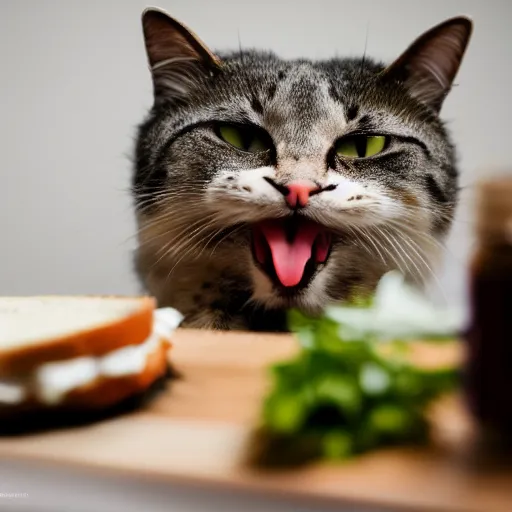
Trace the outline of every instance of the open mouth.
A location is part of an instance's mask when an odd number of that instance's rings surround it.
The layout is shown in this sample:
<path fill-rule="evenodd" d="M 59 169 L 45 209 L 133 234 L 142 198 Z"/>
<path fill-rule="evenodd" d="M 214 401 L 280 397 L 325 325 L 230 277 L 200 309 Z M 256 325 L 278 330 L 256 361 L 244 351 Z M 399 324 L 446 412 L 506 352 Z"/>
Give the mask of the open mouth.
<path fill-rule="evenodd" d="M 308 285 L 320 266 L 327 262 L 332 246 L 332 240 L 331 233 L 321 225 L 299 216 L 288 217 L 290 218 L 266 220 L 254 225 L 252 229 L 252 238 L 253 256 L 256 262 L 275 284 L 289 293 L 294 292 Z"/>

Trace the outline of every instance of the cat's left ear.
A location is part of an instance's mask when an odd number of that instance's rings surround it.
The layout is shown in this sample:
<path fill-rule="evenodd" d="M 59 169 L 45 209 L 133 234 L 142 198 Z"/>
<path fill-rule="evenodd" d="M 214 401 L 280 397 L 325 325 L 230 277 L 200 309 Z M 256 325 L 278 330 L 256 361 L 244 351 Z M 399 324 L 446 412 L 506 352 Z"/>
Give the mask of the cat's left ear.
<path fill-rule="evenodd" d="M 384 71 L 382 76 L 396 80 L 404 84 L 414 98 L 427 105 L 437 112 L 441 109 L 444 99 L 451 89 L 453 81 L 458 71 L 472 32 L 473 25 L 471 20 L 465 17 L 457 17 L 448 20 L 434 27 L 422 35 L 392 64 Z"/>
<path fill-rule="evenodd" d="M 142 24 L 147 55 L 154 85 L 155 103 L 184 99 L 189 89 L 194 86 L 194 82 L 209 75 L 220 66 L 220 61 L 194 33 L 184 25 L 161 10 L 156 8 L 147 8 L 142 15 Z"/>

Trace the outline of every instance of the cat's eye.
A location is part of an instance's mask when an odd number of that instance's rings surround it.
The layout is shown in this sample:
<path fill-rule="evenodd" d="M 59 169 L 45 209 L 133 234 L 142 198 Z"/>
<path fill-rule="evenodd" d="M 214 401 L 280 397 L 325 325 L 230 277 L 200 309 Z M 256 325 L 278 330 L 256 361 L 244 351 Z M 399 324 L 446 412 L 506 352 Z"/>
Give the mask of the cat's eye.
<path fill-rule="evenodd" d="M 359 158 L 370 157 L 379 154 L 385 149 L 388 137 L 379 135 L 355 135 L 343 138 L 336 144 L 336 152 L 338 156 L 349 158 Z"/>
<path fill-rule="evenodd" d="M 222 124 L 217 127 L 217 134 L 222 140 L 240 150 L 252 153 L 260 153 L 271 149 L 271 144 L 264 132 L 256 127 L 229 125 L 230 124 Z"/>

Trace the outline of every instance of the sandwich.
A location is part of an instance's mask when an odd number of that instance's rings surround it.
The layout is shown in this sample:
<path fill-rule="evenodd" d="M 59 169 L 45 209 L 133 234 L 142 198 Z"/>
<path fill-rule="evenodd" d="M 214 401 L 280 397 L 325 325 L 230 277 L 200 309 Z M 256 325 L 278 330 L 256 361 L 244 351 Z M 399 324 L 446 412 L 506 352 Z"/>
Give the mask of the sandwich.
<path fill-rule="evenodd" d="M 182 320 L 180 313 L 170 308 L 157 309 L 154 299 L 147 297 L 128 298 L 83 296 L 45 296 L 41 297 L 0 297 L 0 431 L 4 431 L 20 419 L 64 417 L 68 420 L 87 413 L 101 412 L 141 396 L 169 374 L 168 352 L 171 347 L 171 335 Z"/>

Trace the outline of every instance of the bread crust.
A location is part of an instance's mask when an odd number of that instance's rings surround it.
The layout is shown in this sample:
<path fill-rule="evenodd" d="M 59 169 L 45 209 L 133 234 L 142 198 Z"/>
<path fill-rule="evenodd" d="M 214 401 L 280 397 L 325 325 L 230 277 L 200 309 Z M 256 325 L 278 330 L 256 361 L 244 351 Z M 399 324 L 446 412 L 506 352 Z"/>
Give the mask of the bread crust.
<path fill-rule="evenodd" d="M 135 311 L 119 320 L 100 326 L 43 342 L 45 343 L 7 350 L 0 350 L 0 376 L 5 377 L 24 375 L 44 363 L 60 361 L 85 356 L 101 356 L 125 346 L 141 344 L 150 336 L 153 328 L 153 313 L 157 303 L 153 297 L 133 298 L 140 301 L 140 307 Z M 116 297 L 100 297 L 106 300 Z"/>

